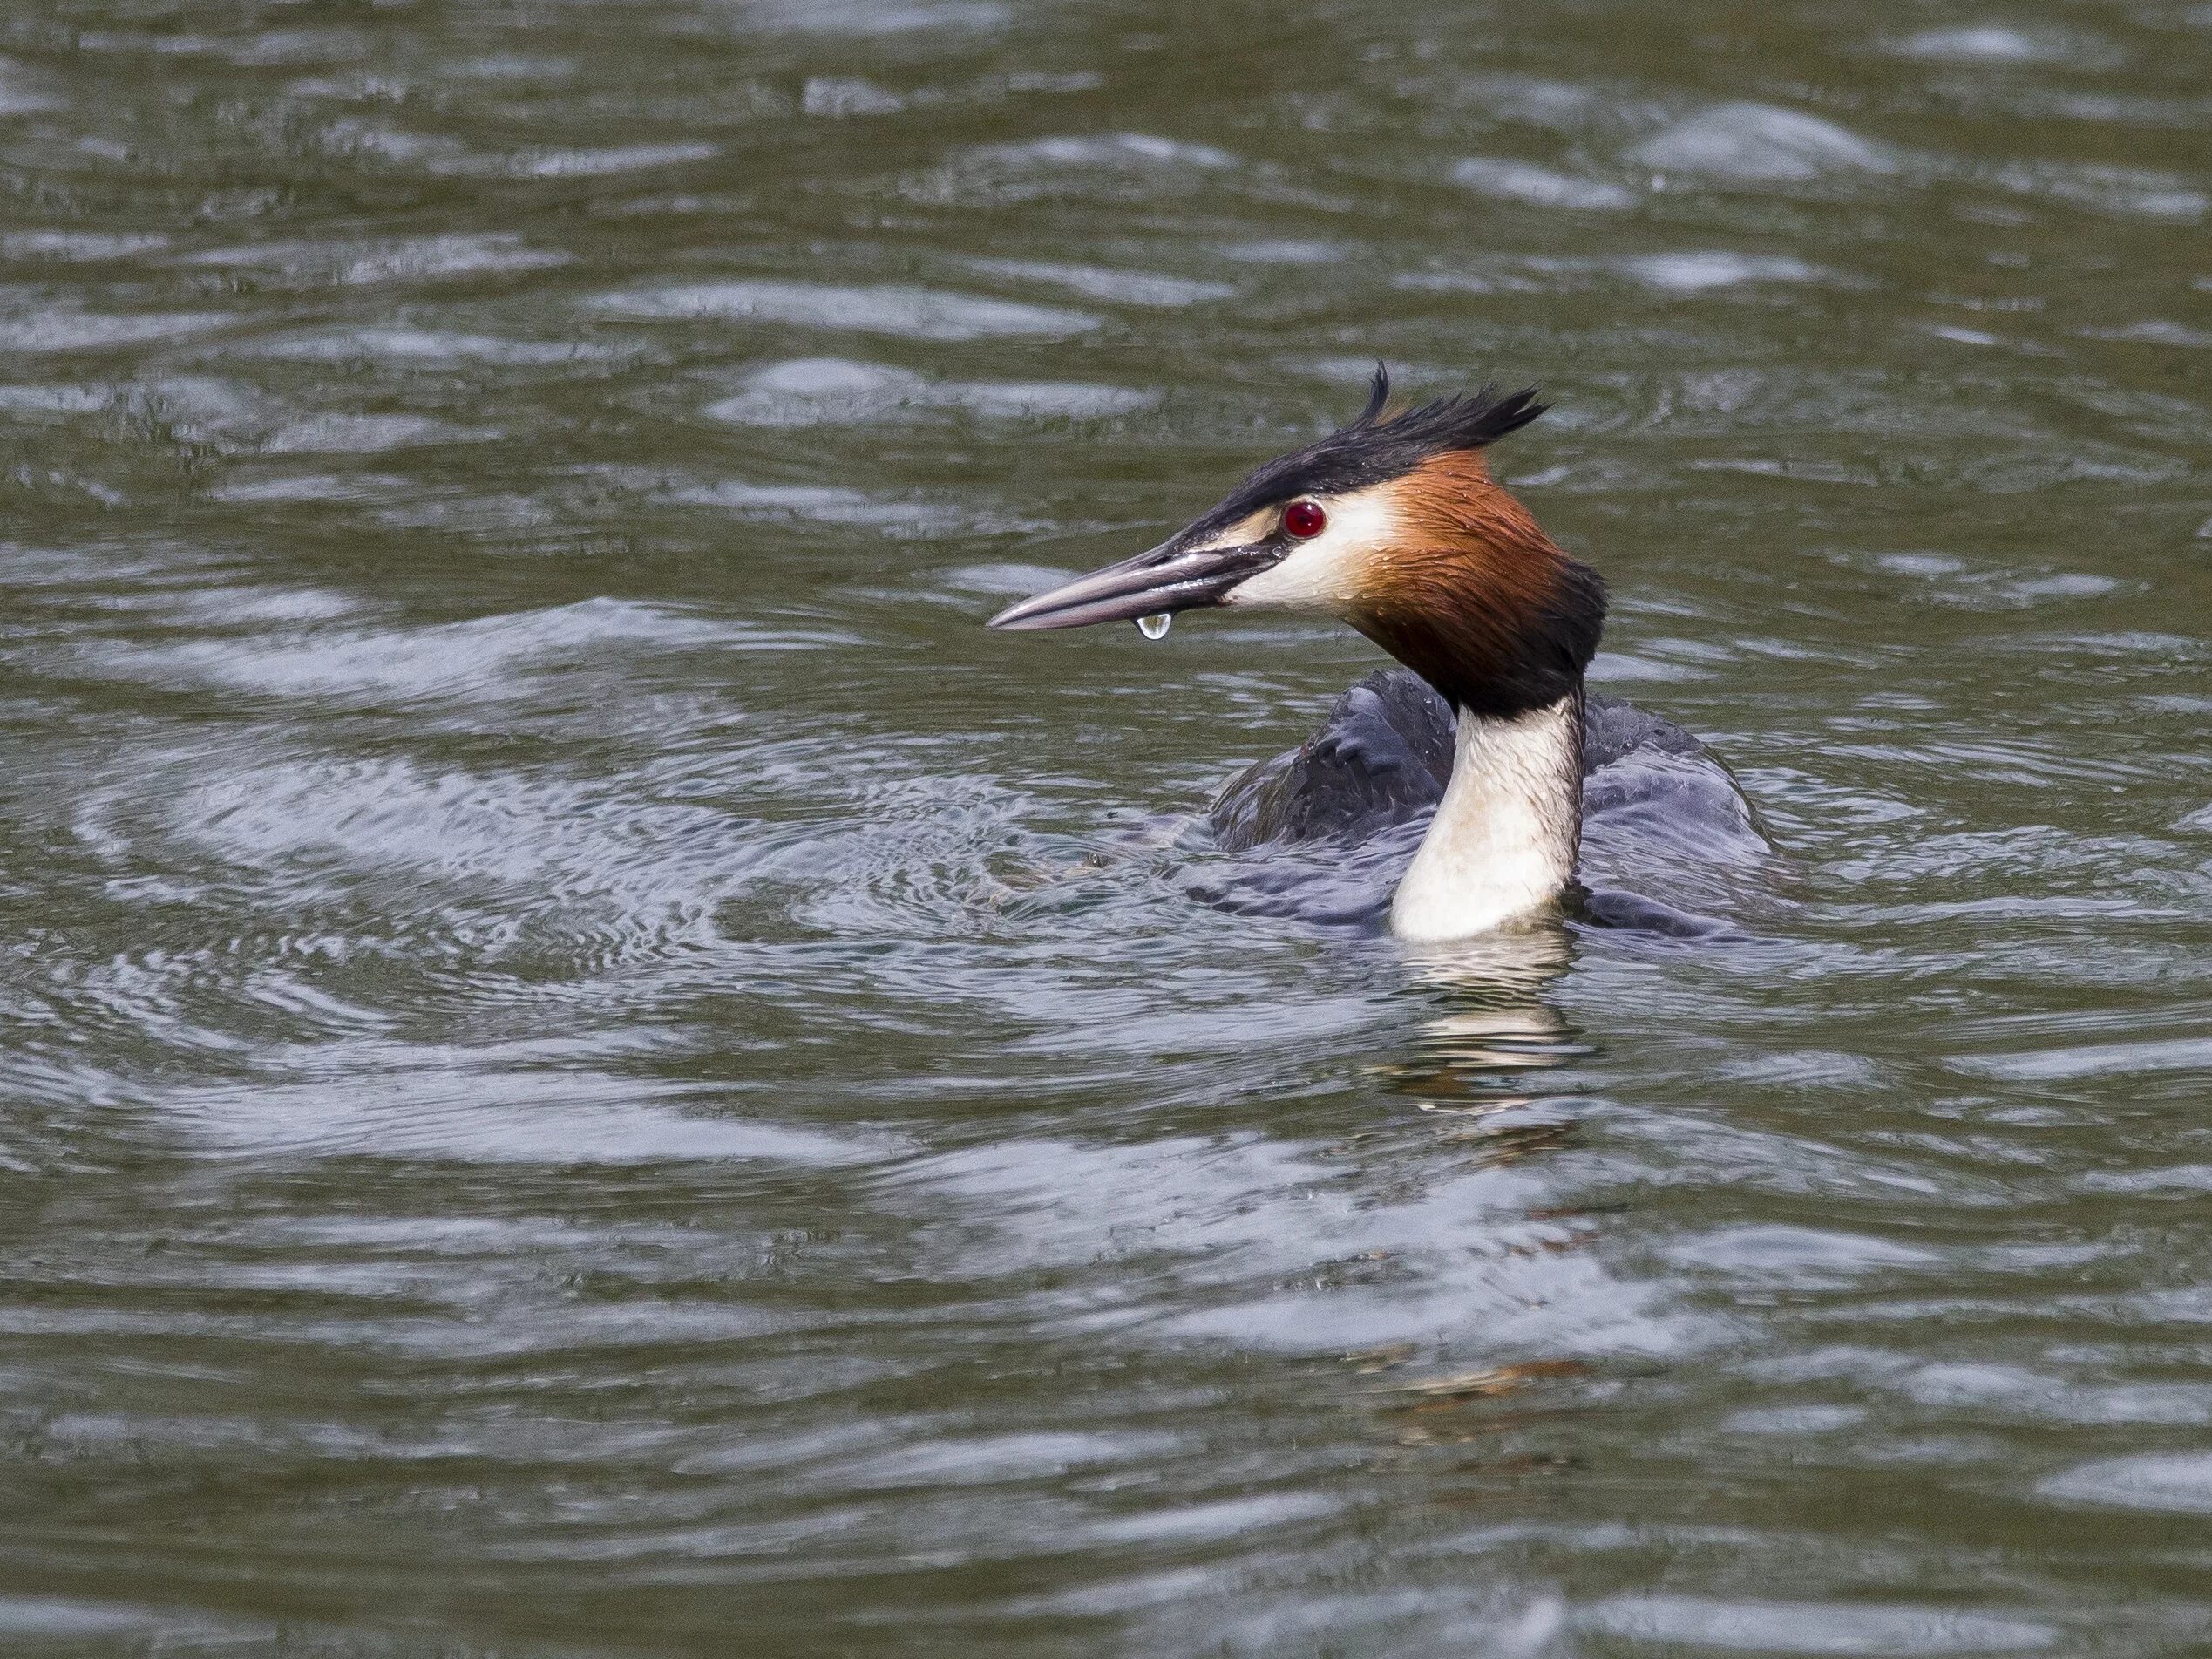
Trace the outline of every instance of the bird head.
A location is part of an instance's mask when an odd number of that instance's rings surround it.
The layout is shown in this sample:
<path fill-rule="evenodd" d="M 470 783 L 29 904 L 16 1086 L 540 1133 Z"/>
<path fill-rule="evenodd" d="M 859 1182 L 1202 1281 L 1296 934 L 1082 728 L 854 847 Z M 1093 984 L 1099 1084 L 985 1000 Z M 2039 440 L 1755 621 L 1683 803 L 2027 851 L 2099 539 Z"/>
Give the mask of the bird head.
<path fill-rule="evenodd" d="M 1481 451 L 1544 412 L 1532 391 L 1449 397 L 1389 413 L 1388 375 L 1378 367 L 1367 405 L 1350 424 L 1259 468 L 1222 501 L 1154 547 L 1004 609 L 988 625 L 1006 630 L 1058 629 L 1212 607 L 1312 612 L 1342 619 L 1423 677 L 1458 708 L 1510 716 L 1552 703 L 1578 687 L 1601 633 L 1606 600 L 1601 579 L 1550 541 L 1522 505 L 1490 479 Z"/>

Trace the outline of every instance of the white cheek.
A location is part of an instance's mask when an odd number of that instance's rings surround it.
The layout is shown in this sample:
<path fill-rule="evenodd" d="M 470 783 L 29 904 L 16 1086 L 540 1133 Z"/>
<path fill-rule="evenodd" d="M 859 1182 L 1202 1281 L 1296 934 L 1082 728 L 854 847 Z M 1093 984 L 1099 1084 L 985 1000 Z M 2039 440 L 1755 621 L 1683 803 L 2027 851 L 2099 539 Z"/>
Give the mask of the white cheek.
<path fill-rule="evenodd" d="M 1386 544 L 1388 513 L 1385 502 L 1355 497 L 1326 504 L 1330 520 L 1321 534 L 1296 546 L 1281 562 L 1239 584 L 1221 601 L 1224 606 L 1338 612 L 1353 602 L 1367 584 L 1375 553 Z"/>

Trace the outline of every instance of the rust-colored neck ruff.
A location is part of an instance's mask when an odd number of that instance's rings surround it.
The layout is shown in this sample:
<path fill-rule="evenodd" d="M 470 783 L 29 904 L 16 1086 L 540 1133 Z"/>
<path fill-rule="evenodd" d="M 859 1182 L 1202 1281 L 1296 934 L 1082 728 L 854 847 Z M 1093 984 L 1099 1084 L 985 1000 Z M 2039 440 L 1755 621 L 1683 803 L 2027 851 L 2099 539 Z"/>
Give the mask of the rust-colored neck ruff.
<path fill-rule="evenodd" d="M 1429 682 L 1455 708 L 1489 717 L 1509 717 L 1550 706 L 1578 690 L 1601 636 L 1606 604 L 1605 585 L 1594 571 L 1567 555 L 1545 536 L 1524 507 L 1490 479 L 1479 453 L 1460 450 L 1435 456 L 1381 488 L 1393 501 L 1393 533 L 1388 545 L 1377 547 L 1346 615 L 1352 624 Z"/>

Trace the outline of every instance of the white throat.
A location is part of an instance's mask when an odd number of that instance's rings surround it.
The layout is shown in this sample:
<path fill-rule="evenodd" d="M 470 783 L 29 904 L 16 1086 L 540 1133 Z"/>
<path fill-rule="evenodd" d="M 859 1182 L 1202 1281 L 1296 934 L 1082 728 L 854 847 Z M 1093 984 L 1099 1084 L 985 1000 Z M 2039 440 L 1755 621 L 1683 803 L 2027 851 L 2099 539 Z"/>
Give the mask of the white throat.
<path fill-rule="evenodd" d="M 1581 697 L 1578 692 L 1541 709 L 1510 717 L 1491 717 L 1458 711 L 1454 768 L 1435 815 L 1394 897 L 1391 930 L 1402 940 L 1432 942 L 1468 937 L 1541 908 L 1556 900 L 1573 877 L 1578 846 L 1581 795 Z"/>

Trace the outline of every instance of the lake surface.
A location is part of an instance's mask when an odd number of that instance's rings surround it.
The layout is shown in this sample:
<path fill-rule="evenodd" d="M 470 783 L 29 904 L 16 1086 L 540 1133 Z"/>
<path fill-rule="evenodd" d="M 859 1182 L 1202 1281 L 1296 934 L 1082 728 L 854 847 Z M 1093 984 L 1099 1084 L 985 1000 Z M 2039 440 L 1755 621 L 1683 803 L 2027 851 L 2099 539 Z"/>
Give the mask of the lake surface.
<path fill-rule="evenodd" d="M 1273 6 L 935 3 L 216 5 L 211 0 L 40 0 L 0 27 L 0 1649 L 12 1656 L 227 1656 L 2202 1654 L 2212 1638 L 2212 9 L 2203 4 Z M 1223 867 L 1191 820 L 1236 767 L 1297 740 L 1376 654 L 1346 631 L 1258 618 L 1009 638 L 979 625 L 1010 596 L 1150 544 L 1259 462 L 1350 414 L 1378 357 L 1417 391 L 1538 382 L 1555 411 L 1496 452 L 1499 473 L 1616 590 L 1600 683 L 1691 726 L 1734 765 L 1781 853 L 1729 940 L 1688 945 L 1587 931 L 1443 954 L 1204 902 Z"/>

